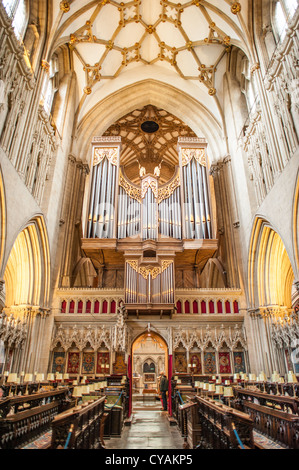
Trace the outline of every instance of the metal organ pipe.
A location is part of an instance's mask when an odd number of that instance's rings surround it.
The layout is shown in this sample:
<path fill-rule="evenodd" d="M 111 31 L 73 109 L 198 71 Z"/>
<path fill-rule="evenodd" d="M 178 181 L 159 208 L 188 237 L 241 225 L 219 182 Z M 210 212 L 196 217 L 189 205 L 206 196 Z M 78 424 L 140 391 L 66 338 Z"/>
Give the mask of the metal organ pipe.
<path fill-rule="evenodd" d="M 203 167 L 202 165 L 203 180 L 204 184 L 204 196 L 205 200 L 206 216 L 207 229 L 208 233 L 208 238 L 212 238 L 211 233 L 211 225 L 210 210 L 209 199 L 208 184 L 207 180 L 206 167 Z"/>
<path fill-rule="evenodd" d="M 102 161 L 97 167 L 97 172 L 96 179 L 94 200 L 93 209 L 93 215 L 92 222 L 93 220 L 92 229 L 92 238 L 95 238 L 96 234 L 98 218 L 99 214 L 99 198 L 101 186 L 102 166 Z"/>
<path fill-rule="evenodd" d="M 94 208 L 94 204 L 95 200 L 94 195 L 96 184 L 98 172 L 98 167 L 94 166 L 93 169 L 92 179 L 92 183 L 90 197 L 90 202 L 89 213 L 87 229 L 86 235 L 87 233 L 87 238 L 90 238 L 92 231 L 93 224 Z"/>
<path fill-rule="evenodd" d="M 193 197 L 194 222 L 195 234 L 195 238 L 200 238 L 200 232 L 199 234 L 200 224 L 200 219 L 199 206 L 200 202 L 199 200 L 198 181 L 196 169 L 196 165 L 194 159 L 192 159 L 191 166 L 192 175 Z"/>

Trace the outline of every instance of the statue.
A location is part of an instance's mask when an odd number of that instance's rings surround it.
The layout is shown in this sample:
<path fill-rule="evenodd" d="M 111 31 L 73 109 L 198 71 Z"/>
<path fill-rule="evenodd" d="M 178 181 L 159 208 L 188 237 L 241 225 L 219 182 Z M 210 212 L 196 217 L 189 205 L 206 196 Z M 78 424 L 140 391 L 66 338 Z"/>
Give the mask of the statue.
<path fill-rule="evenodd" d="M 137 160 L 139 167 L 139 175 L 141 179 L 144 175 L 145 177 L 146 171 L 145 167 L 141 166 L 138 160 Z"/>
<path fill-rule="evenodd" d="M 161 165 L 163 161 L 164 160 L 161 160 L 160 164 L 154 168 L 154 177 L 155 175 L 158 179 L 160 176 Z"/>

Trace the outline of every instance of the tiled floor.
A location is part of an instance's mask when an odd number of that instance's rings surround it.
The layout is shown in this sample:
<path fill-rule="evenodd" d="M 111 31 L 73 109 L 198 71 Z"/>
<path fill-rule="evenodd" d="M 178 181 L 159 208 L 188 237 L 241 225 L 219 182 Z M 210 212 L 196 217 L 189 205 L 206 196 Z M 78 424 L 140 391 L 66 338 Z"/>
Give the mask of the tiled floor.
<path fill-rule="evenodd" d="M 136 406 L 133 410 L 133 417 L 131 426 L 124 426 L 121 438 L 111 438 L 104 441 L 107 449 L 183 449 L 183 440 L 177 426 L 171 425 L 169 424 L 167 412 L 159 411 L 160 407 L 158 405 L 158 410 L 148 404 L 147 409 L 140 409 Z"/>

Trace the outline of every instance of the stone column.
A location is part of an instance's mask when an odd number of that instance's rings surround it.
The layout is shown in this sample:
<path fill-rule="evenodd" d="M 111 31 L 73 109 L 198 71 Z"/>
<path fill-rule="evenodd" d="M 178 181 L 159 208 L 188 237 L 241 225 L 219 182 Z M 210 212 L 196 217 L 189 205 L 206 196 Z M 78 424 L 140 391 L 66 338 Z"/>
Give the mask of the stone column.
<path fill-rule="evenodd" d="M 225 260 L 223 260 L 227 270 L 227 282 L 230 287 L 239 287 L 240 283 L 238 271 L 238 261 L 235 238 L 234 228 L 238 228 L 239 224 L 237 206 L 235 202 L 234 189 L 232 179 L 230 157 L 226 157 L 223 162 L 219 162 L 211 166 L 210 173 L 214 180 L 217 214 L 217 218 L 219 234 L 219 242 L 222 242 L 225 253 Z"/>
<path fill-rule="evenodd" d="M 81 224 L 81 215 L 83 200 L 83 195 L 86 176 L 88 172 L 88 166 L 77 160 L 74 155 L 69 155 L 69 159 L 66 180 L 66 187 L 64 195 L 63 208 L 61 219 L 64 223 L 63 242 L 61 270 L 61 285 L 65 287 L 71 287 L 71 281 L 74 261 L 73 256 L 74 245 L 77 241 L 75 235 L 77 227 Z"/>

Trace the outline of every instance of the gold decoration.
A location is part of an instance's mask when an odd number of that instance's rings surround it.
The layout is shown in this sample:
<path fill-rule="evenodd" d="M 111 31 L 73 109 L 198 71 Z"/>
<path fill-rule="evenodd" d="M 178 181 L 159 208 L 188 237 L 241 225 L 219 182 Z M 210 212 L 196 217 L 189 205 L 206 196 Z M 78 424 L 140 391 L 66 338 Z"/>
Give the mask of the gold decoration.
<path fill-rule="evenodd" d="M 158 184 L 156 178 L 154 178 L 150 176 L 147 177 L 142 180 L 141 196 L 143 200 L 149 188 L 151 188 L 156 198 L 158 198 Z"/>
<path fill-rule="evenodd" d="M 208 92 L 210 96 L 212 96 L 216 94 L 216 89 L 213 87 L 211 87 Z"/>
<path fill-rule="evenodd" d="M 50 66 L 49 62 L 45 61 L 47 60 L 42 60 L 41 65 L 44 70 L 48 73 L 50 68 Z"/>
<path fill-rule="evenodd" d="M 232 6 L 231 5 L 231 10 L 233 14 L 237 14 L 238 13 L 241 11 L 241 4 L 238 2 L 234 2 Z"/>
<path fill-rule="evenodd" d="M 193 157 L 201 166 L 206 166 L 205 151 L 205 149 L 201 148 L 184 148 L 181 150 L 182 158 L 182 166 L 186 166 L 192 159 Z"/>
<path fill-rule="evenodd" d="M 93 164 L 94 166 L 100 163 L 105 157 L 109 160 L 111 164 L 116 165 L 117 165 L 118 157 L 118 148 L 110 147 L 108 148 L 95 148 L 94 153 L 94 157 Z"/>
<path fill-rule="evenodd" d="M 127 262 L 137 273 L 138 271 L 138 261 L 136 260 L 128 260 Z"/>
<path fill-rule="evenodd" d="M 171 260 L 162 260 L 162 267 L 158 266 L 142 266 L 138 267 L 138 261 L 136 260 L 127 260 L 127 262 L 131 267 L 133 269 L 138 273 L 145 279 L 148 279 L 149 274 L 151 275 L 152 279 L 154 279 L 171 265 L 174 262 Z"/>
<path fill-rule="evenodd" d="M 142 202 L 141 191 L 141 189 L 137 187 L 132 184 L 124 177 L 122 173 L 120 173 L 119 181 L 119 185 L 123 188 L 130 197 L 136 200 L 140 203 Z"/>
<path fill-rule="evenodd" d="M 153 267 L 147 266 L 145 267 L 139 267 L 139 271 L 138 269 L 139 274 L 141 274 L 144 279 L 147 279 L 149 275 L 150 274 L 153 280 L 154 279 L 161 273 L 161 268 L 159 267 Z"/>
<path fill-rule="evenodd" d="M 158 196 L 157 200 L 158 204 L 165 199 L 166 199 L 172 195 L 176 188 L 180 186 L 180 177 L 178 176 L 166 185 L 158 189 Z"/>
<path fill-rule="evenodd" d="M 65 13 L 66 13 L 70 10 L 70 6 L 69 2 L 65 1 L 61 1 L 60 4 L 60 9 Z"/>
<path fill-rule="evenodd" d="M 84 89 L 84 93 L 87 95 L 91 94 L 92 91 L 90 87 L 85 87 Z"/>
<path fill-rule="evenodd" d="M 260 69 L 260 64 L 258 63 L 256 63 L 252 65 L 251 69 L 250 70 L 252 75 L 256 70 Z"/>
<path fill-rule="evenodd" d="M 105 45 L 105 49 L 99 58 L 99 64 L 105 70 L 111 56 L 110 51 L 119 51 L 119 63 L 112 74 L 95 75 L 94 81 L 116 78 L 127 65 L 132 62 L 142 62 L 146 64 L 153 64 L 159 60 L 168 62 L 173 67 L 180 77 L 188 79 L 198 79 L 209 89 L 213 84 L 216 64 L 221 60 L 222 51 L 213 65 L 210 66 L 211 72 L 208 70 L 198 77 L 185 75 L 183 66 L 184 60 L 179 60 L 186 51 L 191 52 L 197 64 L 201 63 L 201 53 L 195 45 L 201 40 L 211 44 L 221 44 L 225 47 L 231 43 L 227 31 L 222 31 L 215 21 L 211 20 L 207 7 L 208 3 L 201 0 L 192 0 L 183 4 L 179 3 L 175 4 L 167 0 L 160 1 L 160 12 L 150 25 L 146 23 L 141 14 L 142 8 L 142 0 L 135 0 L 120 3 L 107 0 L 100 0 L 96 9 L 92 12 L 89 20 L 79 26 L 72 36 L 70 44 L 86 69 L 87 65 L 76 47 L 77 43 L 96 43 Z M 190 41 L 188 35 L 182 15 L 192 4 L 201 9 L 210 29 L 209 36 L 204 39 L 197 38 L 199 41 Z M 92 29 L 102 11 L 103 6 L 110 3 L 112 9 L 116 9 L 117 20 L 114 29 L 109 37 L 103 38 L 100 32 L 94 36 Z M 179 29 L 186 42 L 182 47 L 171 46 L 160 40 L 157 31 L 161 23 L 170 22 L 174 27 Z M 133 22 L 138 23 L 142 32 L 139 42 L 126 44 L 126 47 L 122 47 L 117 36 L 121 34 L 121 30 Z M 159 47 L 154 57 L 150 58 L 143 54 L 146 48 L 142 47 L 147 38 L 154 35 Z M 241 9 L 240 3 L 232 1 L 231 11 L 236 15 Z M 70 8 L 70 2 L 60 1 L 60 9 L 66 13 Z M 86 85 L 90 84 L 87 76 Z M 79 36 L 75 39 L 75 34 Z"/>

